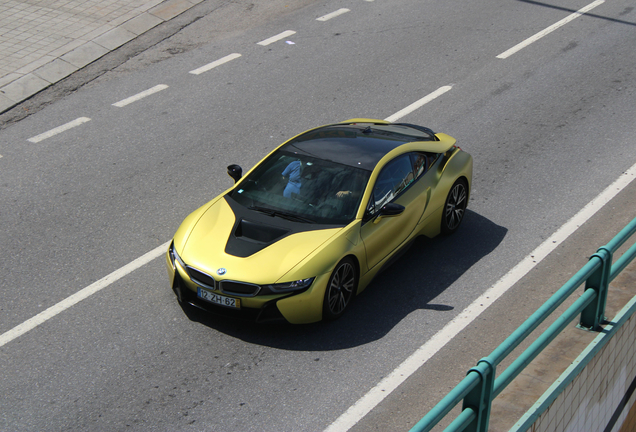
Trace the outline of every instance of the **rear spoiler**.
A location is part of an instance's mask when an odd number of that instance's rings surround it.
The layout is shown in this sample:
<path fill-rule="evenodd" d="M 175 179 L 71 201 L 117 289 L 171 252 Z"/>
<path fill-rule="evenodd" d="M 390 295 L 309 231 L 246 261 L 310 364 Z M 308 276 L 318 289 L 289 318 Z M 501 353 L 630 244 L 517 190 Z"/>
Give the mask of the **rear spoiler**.
<path fill-rule="evenodd" d="M 354 124 L 358 123 L 369 124 L 388 125 L 392 124 L 409 127 L 418 130 L 427 134 L 430 136 L 431 140 L 438 141 L 438 138 L 433 130 L 429 128 L 412 124 L 406 123 L 392 123 L 384 120 L 365 118 L 353 118 L 340 123 L 338 124 Z"/>

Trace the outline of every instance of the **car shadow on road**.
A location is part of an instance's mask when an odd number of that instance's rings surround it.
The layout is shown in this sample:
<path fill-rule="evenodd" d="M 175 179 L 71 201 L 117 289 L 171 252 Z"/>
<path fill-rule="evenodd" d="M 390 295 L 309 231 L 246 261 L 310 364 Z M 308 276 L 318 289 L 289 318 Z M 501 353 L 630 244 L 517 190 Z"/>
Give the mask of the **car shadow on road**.
<path fill-rule="evenodd" d="M 414 310 L 433 310 L 452 315 L 447 318 L 437 315 L 436 320 L 449 321 L 457 312 L 453 304 L 436 304 L 431 302 L 481 259 L 492 252 L 501 242 L 508 230 L 480 215 L 468 210 L 464 222 L 458 231 L 452 236 L 439 236 L 433 239 L 422 237 L 417 239 L 408 251 L 374 280 L 361 295 L 356 298 L 347 312 L 339 320 L 305 325 L 294 325 L 283 323 L 257 324 L 220 317 L 195 310 L 185 310 L 189 318 L 211 328 L 250 343 L 286 350 L 319 351 L 346 349 L 365 344 L 381 338 Z"/>

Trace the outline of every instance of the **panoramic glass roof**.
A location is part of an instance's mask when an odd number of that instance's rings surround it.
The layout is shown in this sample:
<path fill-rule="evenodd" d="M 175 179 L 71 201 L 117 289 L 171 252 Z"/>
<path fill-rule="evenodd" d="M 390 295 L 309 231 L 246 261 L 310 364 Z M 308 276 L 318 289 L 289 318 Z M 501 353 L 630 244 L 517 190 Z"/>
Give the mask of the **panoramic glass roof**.
<path fill-rule="evenodd" d="M 281 150 L 298 154 L 304 154 L 350 166 L 371 171 L 384 155 L 404 143 L 416 141 L 430 141 L 432 138 L 430 134 L 405 125 L 386 125 L 359 123 L 360 124 L 337 125 L 326 126 L 303 134 L 283 146 Z"/>

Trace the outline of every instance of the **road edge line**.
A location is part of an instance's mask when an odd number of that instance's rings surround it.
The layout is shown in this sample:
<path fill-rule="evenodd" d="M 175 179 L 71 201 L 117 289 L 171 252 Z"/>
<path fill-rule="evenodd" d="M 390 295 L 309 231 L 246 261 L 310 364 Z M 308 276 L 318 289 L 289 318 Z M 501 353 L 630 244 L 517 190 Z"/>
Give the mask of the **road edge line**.
<path fill-rule="evenodd" d="M 355 425 L 402 383 L 406 380 L 492 304 L 505 293 L 580 227 L 623 190 L 636 178 L 636 163 L 618 178 L 563 225 L 472 303 L 429 340 L 418 349 L 324 430 L 324 432 L 345 432 Z"/>

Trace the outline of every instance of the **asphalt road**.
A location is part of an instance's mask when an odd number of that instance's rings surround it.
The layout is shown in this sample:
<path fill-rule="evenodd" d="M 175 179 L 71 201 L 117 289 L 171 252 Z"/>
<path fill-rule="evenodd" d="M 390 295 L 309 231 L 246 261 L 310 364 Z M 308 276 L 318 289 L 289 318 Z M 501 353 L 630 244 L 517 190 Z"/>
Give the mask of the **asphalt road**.
<path fill-rule="evenodd" d="M 380 1 L 343 0 L 299 3 L 289 10 L 283 2 L 214 4 L 207 1 L 189 13 L 202 15 L 178 32 L 154 33 L 156 40 L 124 64 L 129 45 L 94 66 L 76 91 L 50 90 L 48 104 L 31 108 L 35 112 L 0 129 L 0 240 L 4 253 L 0 265 L 0 334 L 7 334 L 25 321 L 167 242 L 186 215 L 231 185 L 224 168 L 232 162 L 249 168 L 283 140 L 310 127 L 355 117 L 386 118 L 446 85 L 452 89 L 400 119 L 450 134 L 475 158 L 475 172 L 470 210 L 460 231 L 450 238 L 423 239 L 367 289 L 345 316 L 332 324 L 255 326 L 196 314 L 185 315 L 168 288 L 162 257 L 153 260 L 24 334 L 0 346 L 0 430 L 121 430 L 322 431 L 636 162 L 636 74 L 636 13 L 628 0 L 609 0 L 503 60 L 499 55 L 590 3 L 568 0 L 552 4 L 530 1 Z M 498 340 L 505 338 L 519 319 L 558 287 L 545 284 L 528 293 L 521 283 L 491 309 L 496 312 L 470 326 L 481 331 L 473 342 L 459 338 L 416 374 L 417 383 L 435 382 L 433 389 L 409 381 L 356 426 L 360 430 L 405 430 L 422 416 L 418 408 L 440 398 Z M 634 215 L 633 202 L 620 195 L 598 216 L 548 258 L 559 265 L 538 267 L 532 277 L 555 283 L 562 282 Z M 42 140 L 33 138 L 80 118 L 91 120 Z M 189 72 L 234 53 L 241 56 L 198 75 Z M 409 405 L 403 401 L 425 389 L 426 398 L 404 413 L 391 407 Z M 121 107 L 112 105 L 159 85 L 158 92 Z M 257 44 L 288 29 L 296 32 L 266 46 Z M 315 19 L 343 8 L 350 10 L 323 22 Z"/>

